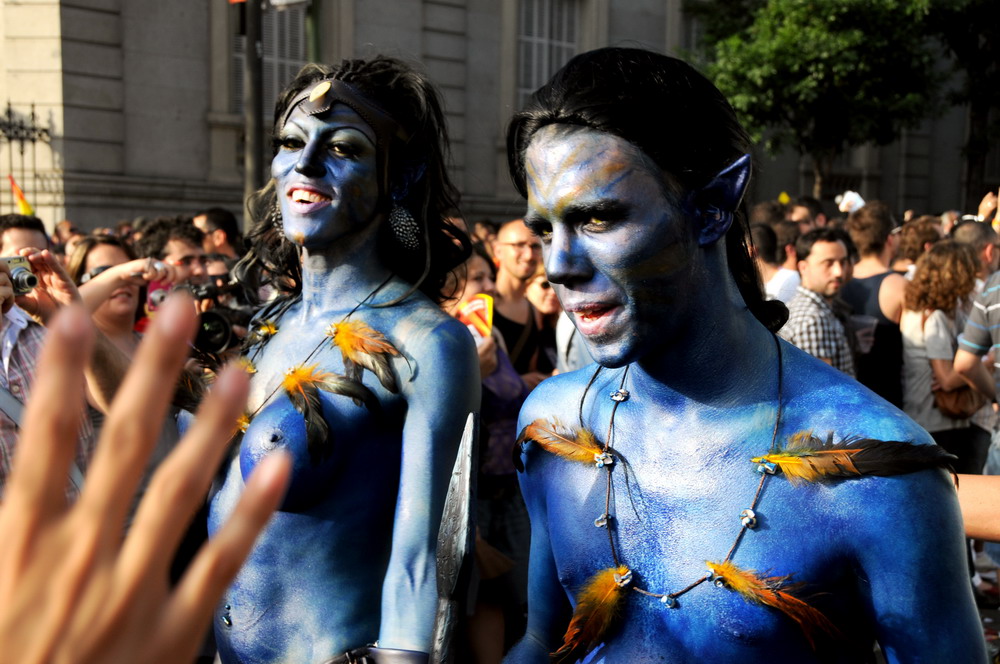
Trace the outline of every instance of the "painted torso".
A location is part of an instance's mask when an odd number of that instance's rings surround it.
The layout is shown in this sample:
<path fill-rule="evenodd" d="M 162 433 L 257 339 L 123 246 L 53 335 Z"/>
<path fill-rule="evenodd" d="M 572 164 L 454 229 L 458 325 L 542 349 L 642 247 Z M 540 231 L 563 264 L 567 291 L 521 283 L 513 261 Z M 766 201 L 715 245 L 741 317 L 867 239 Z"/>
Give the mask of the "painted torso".
<path fill-rule="evenodd" d="M 944 559 L 961 563 L 960 534 L 948 539 L 940 530 L 954 530 L 959 521 L 952 491 L 943 472 L 928 471 L 892 478 L 866 478 L 794 487 L 780 474 L 768 478 L 757 506 L 759 525 L 746 533 L 731 560 L 739 567 L 773 575 L 795 574 L 793 581 L 806 583 L 799 594 L 830 618 L 842 634 L 835 640 L 818 642 L 825 661 L 867 662 L 876 636 L 874 622 L 883 623 L 884 635 L 905 628 L 892 624 L 891 610 L 920 615 L 914 603 L 933 596 L 951 604 L 940 620 L 969 625 L 968 581 L 961 564 L 918 582 L 930 586 L 916 589 L 897 575 L 928 551 L 906 548 L 906 538 L 934 537 L 932 550 Z M 612 444 L 628 462 L 615 465 L 612 507 L 621 562 L 632 569 L 639 587 L 658 593 L 675 593 L 706 574 L 705 561 L 723 561 L 740 529 L 739 513 L 750 505 L 761 478 L 750 458 L 768 450 L 774 425 L 776 388 L 730 408 L 711 407 L 681 398 L 665 389 L 658 394 L 644 393 L 625 383 L 631 397 L 617 408 Z M 586 661 L 611 663 L 732 661 L 791 662 L 820 661 L 794 622 L 774 609 L 749 603 L 734 592 L 705 582 L 678 598 L 679 608 L 669 609 L 657 599 L 628 591 L 619 625 Z M 555 603 L 571 601 L 595 571 L 612 566 L 607 530 L 593 524 L 605 510 L 606 471 L 553 456 L 530 443 L 521 480 L 532 519 L 543 519 L 559 586 L 552 586 Z M 785 403 L 778 439 L 804 429 L 839 438 L 850 435 L 929 443 L 927 434 L 899 412 L 833 370 L 785 344 Z M 520 427 L 538 418 L 558 418 L 564 425 L 577 425 L 580 399 L 594 366 L 545 382 L 529 399 L 521 414 Z M 591 389 L 583 409 L 584 425 L 604 441 L 613 404 L 608 395 L 619 387 L 622 369 L 603 369 Z M 974 661 L 979 650 L 971 633 L 972 644 L 952 644 L 955 661 Z M 540 560 L 532 574 L 553 573 Z M 886 592 L 892 593 L 895 606 L 884 606 Z"/>
<path fill-rule="evenodd" d="M 244 485 L 248 454 L 277 444 L 293 452 L 295 468 L 287 499 L 261 537 L 215 615 L 216 634 L 223 662 L 253 663 L 278 662 L 313 663 L 379 639 L 383 612 L 383 584 L 387 576 L 397 517 L 419 522 L 422 511 L 434 510 L 442 492 L 427 487 L 420 502 L 398 510 L 405 417 L 435 386 L 429 382 L 437 368 L 452 365 L 465 369 L 469 353 L 468 332 L 418 293 L 399 305 L 385 308 L 362 307 L 352 316 L 382 333 L 403 354 L 393 362 L 401 393 L 391 395 L 368 370 L 362 380 L 381 402 L 380 412 L 370 412 L 347 397 L 320 392 L 324 417 L 330 428 L 331 453 L 320 465 L 313 466 L 305 449 L 303 419 L 281 389 L 253 419 L 242 440 L 243 469 L 238 458 L 233 460 L 222 488 L 211 502 L 210 530 L 214 532 L 231 512 Z M 301 361 L 323 337 L 326 325 L 343 320 L 349 309 L 305 316 L 297 303 L 278 322 L 278 331 L 257 359 L 249 403 L 251 413 L 275 389 L 287 369 Z M 423 593 L 424 603 L 404 608 L 424 633 L 434 621 L 433 582 L 430 593 Z M 344 374 L 340 351 L 328 347 L 313 358 L 324 371 Z M 453 462 L 457 439 L 441 443 L 441 459 L 424 459 L 424 463 L 442 468 Z M 407 565 L 420 576 L 434 550 L 432 546 Z M 442 416 L 436 424 L 447 430 L 449 416 Z M 469 411 L 458 402 L 455 409 Z"/>

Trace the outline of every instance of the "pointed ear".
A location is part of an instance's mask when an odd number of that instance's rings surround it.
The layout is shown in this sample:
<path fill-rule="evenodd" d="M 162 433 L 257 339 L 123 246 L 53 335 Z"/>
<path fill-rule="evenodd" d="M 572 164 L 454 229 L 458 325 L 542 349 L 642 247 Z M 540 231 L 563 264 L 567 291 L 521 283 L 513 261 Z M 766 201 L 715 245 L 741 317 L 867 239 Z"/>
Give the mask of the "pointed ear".
<path fill-rule="evenodd" d="M 402 168 L 398 177 L 398 181 L 394 183 L 391 189 L 391 197 L 393 201 L 402 201 L 408 196 L 410 188 L 420 181 L 426 172 L 427 164 L 425 161 L 408 164 Z"/>
<path fill-rule="evenodd" d="M 750 155 L 746 154 L 736 160 L 719 173 L 706 185 L 692 195 L 692 208 L 701 226 L 698 241 L 700 247 L 714 243 L 724 236 L 732 224 L 735 212 L 738 208 L 747 188 L 751 171 Z"/>

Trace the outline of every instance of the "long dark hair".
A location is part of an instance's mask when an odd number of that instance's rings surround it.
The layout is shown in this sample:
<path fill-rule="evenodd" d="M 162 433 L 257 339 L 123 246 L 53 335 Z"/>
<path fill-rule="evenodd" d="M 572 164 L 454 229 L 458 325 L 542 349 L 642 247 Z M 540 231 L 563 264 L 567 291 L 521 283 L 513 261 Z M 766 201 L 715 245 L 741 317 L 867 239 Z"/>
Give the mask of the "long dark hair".
<path fill-rule="evenodd" d="M 734 161 L 751 150 L 750 140 L 727 100 L 711 82 L 684 61 L 643 50 L 630 48 L 604 48 L 577 55 L 555 74 L 551 81 L 534 93 L 526 107 L 512 118 L 507 133 L 508 162 L 514 186 L 526 198 L 525 152 L 535 132 L 552 123 L 578 125 L 619 136 L 641 149 L 665 174 L 667 188 L 680 187 L 680 193 L 697 192 Z M 734 214 L 735 219 L 725 238 L 729 269 L 748 308 L 769 330 L 777 331 L 787 319 L 787 309 L 778 301 L 765 301 L 759 275 L 749 250 L 752 243 L 747 222 L 745 201 Z"/>
<path fill-rule="evenodd" d="M 470 244 L 467 234 L 445 221 L 448 216 L 458 216 L 458 193 L 448 174 L 449 143 L 438 93 L 428 79 L 400 60 L 383 56 L 368 60 L 345 60 L 335 67 L 317 64 L 306 65 L 282 93 L 275 106 L 273 136 L 276 142 L 288 107 L 302 91 L 325 79 L 334 79 L 350 85 L 365 98 L 389 114 L 409 137 L 404 141 L 396 136 L 388 146 L 379 146 L 391 191 L 380 191 L 379 211 L 387 212 L 400 181 L 412 182 L 397 201 L 409 210 L 419 225 L 422 233 L 419 251 L 408 250 L 393 238 L 388 222 L 382 225 L 377 244 L 380 261 L 437 303 L 446 297 L 444 290 L 448 272 L 469 256 Z M 255 295 L 263 271 L 270 275 L 269 281 L 285 298 L 297 296 L 301 291 L 301 266 L 297 247 L 285 238 L 280 223 L 275 223 L 276 187 L 272 180 L 246 202 L 253 224 L 247 236 L 251 249 L 235 270 L 238 278 Z M 405 174 L 422 171 L 423 175 L 414 182 Z"/>

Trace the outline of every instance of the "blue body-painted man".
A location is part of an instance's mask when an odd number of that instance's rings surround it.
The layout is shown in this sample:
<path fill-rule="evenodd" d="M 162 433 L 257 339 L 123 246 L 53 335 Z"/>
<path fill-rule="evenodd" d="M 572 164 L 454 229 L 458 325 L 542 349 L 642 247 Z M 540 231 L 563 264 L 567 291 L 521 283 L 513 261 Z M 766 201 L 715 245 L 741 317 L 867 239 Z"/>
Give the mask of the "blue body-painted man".
<path fill-rule="evenodd" d="M 781 304 L 764 303 L 745 243 L 741 200 L 749 177 L 748 142 L 728 103 L 709 82 L 681 61 L 632 49 L 605 49 L 577 56 L 514 118 L 507 138 L 514 181 L 529 201 L 525 221 L 542 238 L 547 274 L 599 364 L 546 381 L 527 399 L 518 426 L 543 424 L 563 433 L 574 445 L 543 447 L 535 434 L 523 448 L 521 485 L 532 522 L 528 635 L 508 656 L 510 662 L 543 662 L 566 642 L 565 662 L 870 662 L 876 639 L 888 661 L 983 662 L 985 645 L 967 579 L 959 511 L 950 478 L 941 470 L 792 484 L 784 472 L 766 476 L 751 462 L 796 432 L 811 431 L 821 438 L 856 436 L 929 445 L 930 437 L 899 411 L 832 368 L 773 337 L 784 318 Z M 614 448 L 601 467 L 569 452 L 582 446 L 577 426 Z M 805 600 L 804 627 L 771 604 L 780 594 Z M 757 585 L 759 602 L 738 591 L 738 580 L 788 576 L 795 577 Z M 706 563 L 727 561 L 747 574 L 722 575 Z M 563 634 L 575 609 L 577 631 Z"/>
<path fill-rule="evenodd" d="M 257 264 L 269 271 L 284 294 L 260 315 L 249 354 L 255 368 L 248 408 L 251 417 L 239 451 L 211 505 L 210 529 L 215 532 L 233 509 L 250 471 L 269 449 L 285 447 L 296 459 L 288 495 L 220 605 L 214 622 L 222 662 L 319 664 L 353 650 L 358 661 L 426 662 L 436 609 L 435 543 L 448 483 L 466 417 L 480 402 L 475 350 L 466 329 L 434 305 L 448 270 L 463 260 L 463 247 L 444 220 L 455 200 L 444 162 L 447 146 L 439 100 L 427 81 L 398 61 L 380 57 L 370 61 L 345 61 L 336 69 L 308 66 L 288 88 L 277 106 L 272 182 L 254 201 L 259 221 L 251 235 Z M 358 323 L 354 367 L 364 387 L 340 378 L 353 373 L 340 344 L 347 325 Z M 379 648 L 365 654 L 364 646 L 378 641 Z"/>

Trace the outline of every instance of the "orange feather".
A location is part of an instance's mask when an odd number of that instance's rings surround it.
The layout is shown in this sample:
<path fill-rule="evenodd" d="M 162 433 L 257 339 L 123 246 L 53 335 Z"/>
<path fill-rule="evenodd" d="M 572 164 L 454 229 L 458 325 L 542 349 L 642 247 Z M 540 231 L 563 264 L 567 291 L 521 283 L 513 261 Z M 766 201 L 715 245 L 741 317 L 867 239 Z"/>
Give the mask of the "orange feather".
<path fill-rule="evenodd" d="M 811 647 L 815 648 L 815 634 L 818 629 L 834 637 L 838 630 L 824 614 L 790 593 L 797 585 L 788 583 L 790 576 L 777 576 L 767 577 L 759 576 L 751 570 L 743 570 L 730 562 L 714 563 L 706 560 L 707 567 L 726 584 L 725 586 L 740 594 L 747 601 L 764 605 L 780 610 L 795 621 L 802 630 Z"/>
<path fill-rule="evenodd" d="M 826 446 L 808 431 L 802 431 L 791 436 L 786 445 L 769 454 L 752 459 L 752 463 L 763 463 L 768 462 L 777 464 L 793 485 L 800 485 L 829 477 L 841 477 L 861 474 L 851 458 L 863 448 L 855 447 L 851 448 Z"/>
<path fill-rule="evenodd" d="M 578 595 L 574 614 L 565 633 L 562 647 L 550 655 L 555 662 L 571 661 L 581 657 L 598 644 L 606 632 L 611 628 L 619 614 L 623 598 L 627 589 L 627 582 L 620 583 L 619 579 L 629 574 L 628 568 L 623 565 L 599 571 L 585 584 Z"/>
<path fill-rule="evenodd" d="M 325 333 L 332 338 L 332 344 L 341 351 L 347 377 L 360 382 L 363 367 L 374 373 L 384 388 L 393 393 L 398 393 L 397 382 L 389 360 L 390 356 L 400 356 L 399 351 L 381 333 L 360 321 L 347 320 L 330 325 Z"/>
<path fill-rule="evenodd" d="M 594 464 L 596 458 L 603 454 L 603 448 L 597 441 L 593 433 L 583 428 L 564 428 L 556 421 L 538 419 L 524 428 L 516 441 L 516 445 L 522 445 L 530 440 L 536 443 L 546 451 L 569 460 L 589 464 Z"/>

